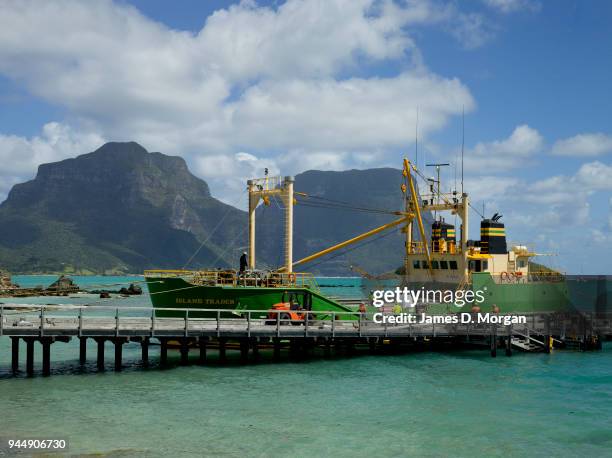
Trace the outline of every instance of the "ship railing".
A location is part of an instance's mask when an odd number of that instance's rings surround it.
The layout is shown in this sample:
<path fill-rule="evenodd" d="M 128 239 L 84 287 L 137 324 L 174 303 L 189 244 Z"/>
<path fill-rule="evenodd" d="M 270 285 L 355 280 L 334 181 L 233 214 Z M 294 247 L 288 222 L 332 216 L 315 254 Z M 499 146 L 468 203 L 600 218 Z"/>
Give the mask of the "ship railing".
<path fill-rule="evenodd" d="M 409 253 L 414 254 L 425 254 L 426 252 L 425 246 L 424 242 L 410 242 L 409 247 Z"/>
<path fill-rule="evenodd" d="M 144 272 L 146 277 L 165 278 L 182 278 L 191 283 L 204 286 L 225 286 L 274 287 L 304 287 L 318 292 L 319 288 L 314 277 L 311 273 L 299 272 L 284 273 L 286 272 L 252 271 L 240 272 L 233 270 L 200 270 L 196 271 L 182 270 L 148 270 Z"/>
<path fill-rule="evenodd" d="M 432 253 L 455 254 L 461 253 L 461 248 L 455 243 L 446 241 L 442 243 L 436 240 L 432 240 L 430 247 Z M 420 241 L 418 242 L 410 242 L 409 247 L 409 254 L 426 254 L 425 243 Z"/>
<path fill-rule="evenodd" d="M 252 179 L 251 182 L 256 188 L 256 190 L 263 191 L 268 191 L 276 189 L 282 188 L 284 182 L 283 177 L 279 176 L 271 176 L 262 178 Z"/>

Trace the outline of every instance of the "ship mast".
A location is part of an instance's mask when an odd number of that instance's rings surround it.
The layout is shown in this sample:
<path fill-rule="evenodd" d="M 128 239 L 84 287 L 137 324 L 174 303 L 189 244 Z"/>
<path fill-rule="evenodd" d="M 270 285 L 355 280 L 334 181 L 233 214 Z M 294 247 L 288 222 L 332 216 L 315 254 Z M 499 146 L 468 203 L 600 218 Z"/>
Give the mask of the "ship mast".
<path fill-rule="evenodd" d="M 285 261 L 283 270 L 288 273 L 292 273 L 293 261 L 293 216 L 294 194 L 294 178 L 291 176 L 282 177 L 278 176 L 274 177 L 268 177 L 267 174 L 264 178 L 248 180 L 247 183 L 249 198 L 249 269 L 254 270 L 256 266 L 255 252 L 256 230 L 255 213 L 260 200 L 263 200 L 265 205 L 269 205 L 271 196 L 278 195 L 283 203 L 285 222 L 284 227 L 285 231 L 284 238 L 284 247 Z"/>

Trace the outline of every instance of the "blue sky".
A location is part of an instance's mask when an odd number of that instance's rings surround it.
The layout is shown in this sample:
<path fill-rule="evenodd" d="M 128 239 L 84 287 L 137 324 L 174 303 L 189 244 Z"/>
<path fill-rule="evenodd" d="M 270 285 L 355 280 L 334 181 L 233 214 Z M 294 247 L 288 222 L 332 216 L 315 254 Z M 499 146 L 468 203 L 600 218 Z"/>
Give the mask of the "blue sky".
<path fill-rule="evenodd" d="M 44 3 L 7 1 L 0 4 L 0 158 L 5 163 L 0 191 L 4 196 L 13 184 L 33 177 L 38 164 L 91 151 L 104 141 L 139 140 L 146 148 L 184 156 L 194 172 L 209 182 L 215 195 L 232 204 L 246 177 L 258 174 L 265 167 L 287 175 L 313 168 L 336 170 L 397 165 L 403 154 L 413 155 L 417 106 L 419 111 L 420 157 L 455 163 L 461 139 L 461 112 L 465 109 L 466 183 L 476 205 L 504 214 L 511 240 L 534 243 L 538 251 L 558 254 L 546 260 L 571 273 L 609 273 L 612 238 L 612 57 L 612 3 L 605 1 L 574 1 L 484 0 L 468 2 L 448 2 L 433 0 L 352 0 L 260 2 L 130 0 L 103 1 L 53 0 Z M 454 171 L 449 169 L 445 181 L 452 184 Z"/>

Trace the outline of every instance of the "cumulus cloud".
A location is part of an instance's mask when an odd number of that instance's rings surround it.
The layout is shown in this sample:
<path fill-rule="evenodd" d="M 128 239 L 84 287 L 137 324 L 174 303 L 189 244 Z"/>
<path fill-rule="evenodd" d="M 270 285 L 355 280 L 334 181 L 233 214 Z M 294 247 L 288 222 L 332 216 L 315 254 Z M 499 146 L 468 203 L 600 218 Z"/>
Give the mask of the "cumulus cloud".
<path fill-rule="evenodd" d="M 525 10 L 530 11 L 538 11 L 541 7 L 540 2 L 533 0 L 483 0 L 486 5 L 502 13 L 512 13 Z"/>
<path fill-rule="evenodd" d="M 564 139 L 559 140 L 555 142 L 551 149 L 552 154 L 563 156 L 575 156 L 580 157 L 605 155 L 612 152 L 612 135 L 600 133 L 583 133 Z"/>
<path fill-rule="evenodd" d="M 416 105 L 421 105 L 420 134 L 424 137 L 441 128 L 464 106 L 468 112 L 475 104 L 469 90 L 457 79 L 440 76 L 427 69 L 410 34 L 412 27 L 440 24 L 450 28 L 462 14 L 453 4 L 443 6 L 433 1 L 347 0 L 290 0 L 273 9 L 248 0 L 213 13 L 198 33 L 175 30 L 146 17 L 133 7 L 104 0 L 93 2 L 62 0 L 39 2 L 32 0 L 3 0 L 0 18 L 0 72 L 50 103 L 66 108 L 74 131 L 97 132 L 97 137 L 115 140 L 136 140 L 148 149 L 183 155 L 199 170 L 209 170 L 210 163 L 218 163 L 220 169 L 242 151 L 269 163 L 280 163 L 283 154 L 300 158 L 308 157 L 324 167 L 357 166 L 361 157 L 413 143 Z M 350 76 L 366 64 L 389 61 L 401 63 L 401 73 L 383 78 Z M 224 192 L 236 177 L 226 176 Z M 477 25 L 466 37 L 479 33 Z M 259 161 L 242 161 L 246 163 L 261 165 Z M 290 164 L 307 164 L 302 160 Z"/>
<path fill-rule="evenodd" d="M 465 165 L 467 169 L 484 170 L 491 172 L 504 171 L 522 166 L 536 154 L 543 149 L 544 141 L 540 133 L 535 129 L 527 125 L 519 125 L 514 130 L 510 136 L 502 140 L 497 140 L 490 142 L 480 142 L 476 144 L 474 148 L 466 151 L 465 156 Z"/>

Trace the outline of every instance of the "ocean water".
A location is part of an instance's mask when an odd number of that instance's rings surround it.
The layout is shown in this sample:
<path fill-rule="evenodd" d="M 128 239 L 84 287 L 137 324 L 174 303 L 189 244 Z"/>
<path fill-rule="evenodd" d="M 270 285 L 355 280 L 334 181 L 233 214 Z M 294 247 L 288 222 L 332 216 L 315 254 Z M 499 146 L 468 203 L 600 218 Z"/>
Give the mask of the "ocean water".
<path fill-rule="evenodd" d="M 213 360 L 206 366 L 177 367 L 178 354 L 170 352 L 171 368 L 162 370 L 156 367 L 158 348 L 150 350 L 151 368 L 139 368 L 140 346 L 128 343 L 124 349 L 124 371 L 114 373 L 112 347 L 107 346 L 107 370 L 101 374 L 95 369 L 95 346 L 88 347 L 89 362 L 84 368 L 78 365 L 78 343 L 52 345 L 52 377 L 11 377 L 9 338 L 0 338 L 0 438 L 65 437 L 69 442 L 69 454 L 107 456 L 221 456 L 225 457 L 264 456 L 351 456 L 395 457 L 400 456 L 612 456 L 612 345 L 606 344 L 603 351 L 582 353 L 565 351 L 532 355 L 515 353 L 512 357 L 491 358 L 486 351 L 470 351 L 322 359 L 304 361 L 239 365 L 235 354 L 229 351 L 230 363 L 221 367 Z M 93 276 L 84 280 L 76 277 L 78 283 L 102 284 L 139 280 Z M 353 297 L 354 289 L 343 280 L 327 287 Z M 146 305 L 147 297 L 112 300 L 108 303 Z M 65 303 L 87 301 L 83 298 L 55 298 Z M 36 347 L 36 363 L 40 363 L 40 346 Z"/>

